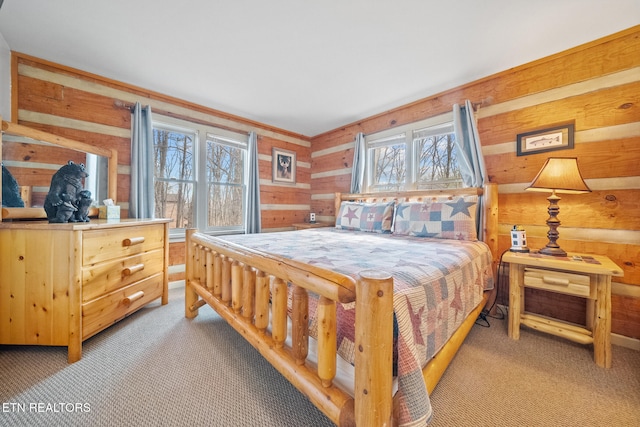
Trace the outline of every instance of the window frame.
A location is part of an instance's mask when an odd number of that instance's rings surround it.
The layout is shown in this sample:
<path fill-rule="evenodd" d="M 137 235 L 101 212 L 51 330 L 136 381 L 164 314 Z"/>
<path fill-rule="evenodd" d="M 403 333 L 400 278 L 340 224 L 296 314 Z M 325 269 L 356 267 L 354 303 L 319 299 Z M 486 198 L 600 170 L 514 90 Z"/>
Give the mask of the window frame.
<path fill-rule="evenodd" d="M 194 135 L 193 148 L 193 167 L 194 171 L 193 184 L 193 206 L 195 227 L 200 231 L 210 235 L 244 233 L 246 229 L 247 207 L 248 157 L 248 134 L 228 130 L 209 125 L 184 120 L 159 114 L 154 114 L 152 122 L 152 130 L 161 129 L 185 133 Z M 207 176 L 207 146 L 210 141 L 222 141 L 231 146 L 242 150 L 242 165 L 243 169 L 242 178 L 242 224 L 238 226 L 215 227 L 208 225 L 208 206 L 206 202 L 208 198 L 209 182 Z M 184 238 L 186 230 L 182 228 L 170 228 L 170 239 L 179 240 Z M 154 184 L 156 181 L 155 170 L 153 174 Z M 174 180 L 166 180 L 170 182 L 177 182 Z M 155 151 L 155 140 L 153 142 Z"/>
<path fill-rule="evenodd" d="M 426 187 L 423 184 L 421 187 L 417 176 L 419 168 L 417 163 L 419 159 L 418 146 L 415 142 L 414 133 L 425 130 L 432 130 L 437 134 L 439 129 L 450 127 L 453 133 L 453 112 L 448 112 L 427 119 L 388 129 L 365 136 L 365 175 L 364 192 L 400 191 L 413 190 Z M 373 183 L 374 175 L 374 150 L 385 145 L 385 141 L 400 140 L 404 135 L 405 155 L 405 182 L 395 188 L 376 189 L 377 185 Z M 460 188 L 463 184 L 461 179 L 459 183 Z"/>

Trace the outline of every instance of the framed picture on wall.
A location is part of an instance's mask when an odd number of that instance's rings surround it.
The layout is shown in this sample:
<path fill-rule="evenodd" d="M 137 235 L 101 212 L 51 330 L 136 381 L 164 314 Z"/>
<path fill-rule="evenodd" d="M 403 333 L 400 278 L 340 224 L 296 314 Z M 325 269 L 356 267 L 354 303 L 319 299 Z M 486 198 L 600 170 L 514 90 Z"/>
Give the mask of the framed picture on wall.
<path fill-rule="evenodd" d="M 272 152 L 272 181 L 276 182 L 294 184 L 296 183 L 296 152 L 273 147 Z"/>
<path fill-rule="evenodd" d="M 532 154 L 565 149 L 574 149 L 574 124 L 566 124 L 545 129 L 528 132 L 517 135 L 517 156 Z"/>

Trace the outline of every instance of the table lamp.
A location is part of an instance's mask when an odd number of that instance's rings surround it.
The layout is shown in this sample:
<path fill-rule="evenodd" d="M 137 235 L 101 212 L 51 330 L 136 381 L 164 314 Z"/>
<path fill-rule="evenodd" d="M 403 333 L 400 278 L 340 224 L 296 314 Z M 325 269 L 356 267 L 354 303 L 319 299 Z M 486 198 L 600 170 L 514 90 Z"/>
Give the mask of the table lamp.
<path fill-rule="evenodd" d="M 579 170 L 576 157 L 564 158 L 552 158 L 547 159 L 544 165 L 532 182 L 526 189 L 530 191 L 550 192 L 552 193 L 547 199 L 550 203 L 548 209 L 549 217 L 546 222 L 549 228 L 547 235 L 549 241 L 546 246 L 539 251 L 543 254 L 557 256 L 566 256 L 566 253 L 556 242 L 559 236 L 557 229 L 560 225 L 560 221 L 558 218 L 559 209 L 558 202 L 561 198 L 556 193 L 577 194 L 592 192 L 584 181 Z"/>

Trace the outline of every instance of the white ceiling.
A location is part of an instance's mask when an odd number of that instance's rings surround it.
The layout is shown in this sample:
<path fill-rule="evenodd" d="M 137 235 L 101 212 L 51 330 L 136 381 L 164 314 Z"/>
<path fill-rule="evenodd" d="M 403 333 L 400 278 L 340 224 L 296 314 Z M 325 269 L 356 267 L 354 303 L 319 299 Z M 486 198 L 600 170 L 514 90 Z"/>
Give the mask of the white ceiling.
<path fill-rule="evenodd" d="M 311 137 L 387 110 L 640 24 L 640 0 L 270 0 L 117 0 L 101 1 L 79 0 L 4 0 L 0 12 L 0 32 L 10 49 L 230 113 Z"/>

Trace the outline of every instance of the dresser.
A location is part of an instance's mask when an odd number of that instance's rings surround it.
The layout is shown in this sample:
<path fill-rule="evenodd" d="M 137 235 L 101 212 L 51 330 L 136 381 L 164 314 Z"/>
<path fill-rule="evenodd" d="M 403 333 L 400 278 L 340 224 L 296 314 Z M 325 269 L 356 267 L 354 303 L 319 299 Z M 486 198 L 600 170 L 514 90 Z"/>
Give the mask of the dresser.
<path fill-rule="evenodd" d="M 111 220 L 92 219 L 89 223 L 52 224 L 42 221 L 0 222 L 0 344 L 27 345 L 67 346 L 69 364 L 81 358 L 83 341 L 122 319 L 150 302 L 160 298 L 163 305 L 168 302 L 168 219 L 145 220 L 133 219 Z"/>

